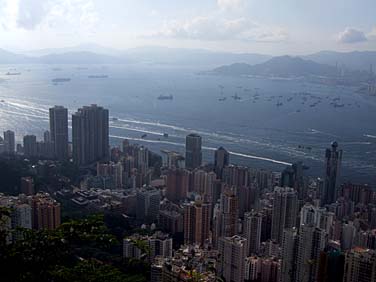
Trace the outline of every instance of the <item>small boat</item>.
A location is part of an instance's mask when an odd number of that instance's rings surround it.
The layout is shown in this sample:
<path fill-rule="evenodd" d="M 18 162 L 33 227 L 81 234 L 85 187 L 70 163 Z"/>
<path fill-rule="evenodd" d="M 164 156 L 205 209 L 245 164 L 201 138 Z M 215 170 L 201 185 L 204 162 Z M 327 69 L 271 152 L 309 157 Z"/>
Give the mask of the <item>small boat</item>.
<path fill-rule="evenodd" d="M 241 100 L 241 97 L 237 95 L 237 93 L 234 93 L 236 94 L 232 96 L 233 99 L 236 100 Z"/>
<path fill-rule="evenodd" d="M 97 79 L 109 78 L 108 77 L 108 75 L 89 75 L 88 78 Z"/>
<path fill-rule="evenodd" d="M 147 137 L 147 134 L 144 134 L 140 137 L 143 139 Z"/>
<path fill-rule="evenodd" d="M 166 132 L 165 134 L 164 132 L 163 137 L 168 138 L 168 134 Z"/>
<path fill-rule="evenodd" d="M 173 100 L 173 96 L 171 94 L 169 95 L 161 95 L 156 99 L 161 100 Z"/>
<path fill-rule="evenodd" d="M 0 101 L 1 103 L 5 103 L 5 101 L 3 100 Z"/>
<path fill-rule="evenodd" d="M 53 81 L 51 82 L 55 83 L 64 82 L 68 82 L 72 80 L 69 78 L 56 78 L 51 80 Z"/>
<path fill-rule="evenodd" d="M 6 75 L 9 76 L 21 75 L 21 73 L 19 72 L 7 72 Z"/>
<path fill-rule="evenodd" d="M 118 121 L 118 118 L 114 117 L 110 119 L 113 121 Z"/>
<path fill-rule="evenodd" d="M 283 105 L 283 103 L 281 102 L 279 102 L 275 105 L 278 107 Z"/>
<path fill-rule="evenodd" d="M 219 98 L 218 101 L 225 101 L 226 99 L 226 97 L 222 97 L 224 98 Z"/>
<path fill-rule="evenodd" d="M 335 104 L 334 107 L 337 108 L 341 108 L 345 106 L 344 104 Z"/>

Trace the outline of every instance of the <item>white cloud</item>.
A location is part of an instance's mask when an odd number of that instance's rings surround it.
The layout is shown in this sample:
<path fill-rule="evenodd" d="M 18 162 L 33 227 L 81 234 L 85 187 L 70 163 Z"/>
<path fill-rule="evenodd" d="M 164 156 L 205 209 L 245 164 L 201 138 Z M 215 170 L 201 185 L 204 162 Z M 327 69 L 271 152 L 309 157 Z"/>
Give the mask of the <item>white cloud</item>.
<path fill-rule="evenodd" d="M 18 0 L 0 0 L 0 21 L 1 25 L 4 30 L 9 30 L 15 27 L 16 27 L 16 23 L 18 14 Z"/>
<path fill-rule="evenodd" d="M 244 0 L 217 0 L 217 4 L 220 9 L 224 10 L 237 8 L 243 5 L 244 4 Z"/>
<path fill-rule="evenodd" d="M 338 38 L 338 42 L 343 43 L 349 44 L 354 43 L 362 42 L 367 41 L 367 38 L 363 31 L 362 31 L 352 28 L 347 27 L 343 32 L 339 33 Z"/>
<path fill-rule="evenodd" d="M 187 21 L 169 21 L 165 23 L 163 28 L 160 30 L 151 34 L 152 36 L 157 37 L 173 38 L 188 39 L 210 41 L 231 40 L 265 42 L 282 41 L 286 40 L 288 36 L 286 31 L 280 28 L 263 26 L 244 17 L 232 19 L 220 19 L 217 17 L 197 17 Z"/>
<path fill-rule="evenodd" d="M 30 29 L 34 29 L 35 27 L 41 23 L 46 14 L 45 8 L 46 9 L 47 0 L 36 0 L 32 1 L 28 0 L 19 0 L 18 6 L 17 25 L 22 28 L 30 30 Z"/>
<path fill-rule="evenodd" d="M 160 15 L 159 11 L 158 11 L 154 9 L 150 11 L 149 15 L 152 16 L 159 16 Z"/>
<path fill-rule="evenodd" d="M 367 34 L 367 38 L 370 40 L 375 40 L 376 38 L 376 27 L 375 27 L 371 30 L 372 31 Z"/>
<path fill-rule="evenodd" d="M 46 25 L 51 28 L 58 28 L 62 29 L 67 28 L 72 28 L 81 30 L 86 31 L 90 30 L 94 28 L 99 19 L 98 14 L 95 8 L 94 2 L 91 0 L 57 0 L 51 1 L 52 5 L 46 18 Z"/>
<path fill-rule="evenodd" d="M 98 16 L 93 0 L 0 0 L 0 24 L 6 29 L 19 29 L 34 30 L 38 28 L 45 30 L 58 28 L 61 29 L 69 29 L 82 30 L 86 31 L 94 27 L 98 20 Z"/>

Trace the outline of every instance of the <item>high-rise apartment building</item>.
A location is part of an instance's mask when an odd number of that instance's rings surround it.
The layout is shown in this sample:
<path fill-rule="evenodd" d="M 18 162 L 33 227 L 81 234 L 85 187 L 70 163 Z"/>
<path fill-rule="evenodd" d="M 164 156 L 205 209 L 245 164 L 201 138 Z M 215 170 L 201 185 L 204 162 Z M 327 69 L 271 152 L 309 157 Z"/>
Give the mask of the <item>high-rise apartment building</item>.
<path fill-rule="evenodd" d="M 281 282 L 295 281 L 296 263 L 295 265 L 297 246 L 297 238 L 298 233 L 296 228 L 287 228 L 289 229 L 284 229 L 282 241 L 282 255 L 281 278 Z"/>
<path fill-rule="evenodd" d="M 257 254 L 260 252 L 261 239 L 262 221 L 262 214 L 252 211 L 253 212 L 246 213 L 244 217 L 244 229 L 243 227 L 244 238 L 246 238 L 248 243 L 248 255 L 252 255 Z"/>
<path fill-rule="evenodd" d="M 166 187 L 166 195 L 167 199 L 173 202 L 178 203 L 179 201 L 184 200 L 187 196 L 189 189 L 190 178 L 191 172 L 185 169 L 179 169 L 173 168 L 169 170 L 168 170 L 167 174 Z"/>
<path fill-rule="evenodd" d="M 64 160 L 68 159 L 68 110 L 61 106 L 56 106 L 49 109 L 50 133 L 50 140 L 54 145 L 54 151 L 55 157 L 59 160 Z"/>
<path fill-rule="evenodd" d="M 319 267 L 317 279 L 317 282 L 343 282 L 344 267 L 345 257 L 344 253 L 338 250 L 332 249 L 328 249 L 321 252 L 319 262 Z"/>
<path fill-rule="evenodd" d="M 230 190 L 225 190 L 221 195 L 219 206 L 214 210 L 214 220 L 213 241 L 214 245 L 216 245 L 220 237 L 232 237 L 238 233 L 238 225 L 239 203 L 238 196 Z"/>
<path fill-rule="evenodd" d="M 297 192 L 293 188 L 287 187 L 277 187 L 274 189 L 273 212 L 272 217 L 271 238 L 281 244 L 283 233 L 284 228 L 292 228 L 296 226 L 297 215 L 298 209 L 298 203 Z"/>
<path fill-rule="evenodd" d="M 245 278 L 245 261 L 247 254 L 247 240 L 240 236 L 236 235 L 231 237 L 223 237 L 219 239 L 219 253 L 218 268 L 217 268 L 219 276 L 223 277 L 225 281 L 236 282 L 243 282 Z"/>
<path fill-rule="evenodd" d="M 203 199 L 207 202 L 208 202 L 212 203 L 213 197 L 214 185 L 216 184 L 216 180 L 217 176 L 214 172 L 207 172 L 203 170 L 199 169 L 192 171 L 193 184 L 192 187 L 194 192 L 197 193 L 202 196 Z"/>
<path fill-rule="evenodd" d="M 376 254 L 374 250 L 365 249 L 357 248 L 350 251 L 346 252 L 345 256 L 345 260 L 344 275 L 343 282 L 376 282 Z"/>
<path fill-rule="evenodd" d="M 15 151 L 15 133 L 12 131 L 8 130 L 4 132 L 4 151 L 7 153 L 14 153 Z"/>
<path fill-rule="evenodd" d="M 137 201 L 136 219 L 142 220 L 147 223 L 151 223 L 156 221 L 157 219 L 160 207 L 160 203 L 161 195 L 159 190 L 155 188 L 151 187 L 143 187 L 139 189 L 138 188 L 136 197 Z"/>
<path fill-rule="evenodd" d="M 110 163 L 97 163 L 97 176 L 103 177 L 107 177 L 111 179 L 115 188 L 119 189 L 123 188 L 123 166 L 121 162 L 116 163 L 112 162 L 108 162 Z"/>
<path fill-rule="evenodd" d="M 338 186 L 339 188 L 340 169 L 342 158 L 342 150 L 338 150 L 338 142 L 333 142 L 330 149 L 327 149 L 325 155 L 325 170 L 323 190 L 321 194 L 321 204 L 324 205 L 334 203 L 336 200 L 337 192 Z"/>
<path fill-rule="evenodd" d="M 307 194 L 307 184 L 305 183 L 304 176 L 304 172 L 307 168 L 308 167 L 304 166 L 302 162 L 297 162 L 288 167 L 282 171 L 280 183 L 281 188 L 282 187 L 291 187 L 295 189 L 298 193 L 298 197 L 300 200 L 304 200 L 306 198 Z"/>
<path fill-rule="evenodd" d="M 76 164 L 81 165 L 87 165 L 100 160 L 106 160 L 109 155 L 109 111 L 96 105 L 91 105 L 79 109 L 76 113 L 72 115 L 72 130 L 73 152 L 73 159 Z"/>
<path fill-rule="evenodd" d="M 194 169 L 201 166 L 202 162 L 202 139 L 200 135 L 196 134 L 190 134 L 186 136 L 186 149 L 185 164 L 187 169 Z"/>
<path fill-rule="evenodd" d="M 33 229 L 47 229 L 52 230 L 56 228 L 60 225 L 61 221 L 61 209 L 60 205 L 57 201 L 50 197 L 50 195 L 46 193 L 38 193 L 32 197 L 31 202 L 32 207 L 33 211 Z"/>
<path fill-rule="evenodd" d="M 197 244 L 204 245 L 209 238 L 210 226 L 210 205 L 201 201 L 195 201 L 197 202 L 192 202 L 184 204 L 184 239 L 185 243 L 190 244 Z"/>
<path fill-rule="evenodd" d="M 329 236 L 334 220 L 334 218 L 335 214 L 326 210 L 325 208 L 319 207 L 314 206 L 310 204 L 306 204 L 301 208 L 300 215 L 300 225 L 313 225 L 326 231 Z"/>
<path fill-rule="evenodd" d="M 35 157 L 38 155 L 38 151 L 36 137 L 35 135 L 25 135 L 23 139 L 24 151 L 24 155 L 27 157 Z"/>
<path fill-rule="evenodd" d="M 296 281 L 303 282 L 316 282 L 318 275 L 320 254 L 325 248 L 327 243 L 328 237 L 326 232 L 322 229 L 316 227 L 312 225 L 301 225 L 299 229 L 298 238 L 297 252 L 296 263 Z"/>
<path fill-rule="evenodd" d="M 222 177 L 222 174 L 223 168 L 229 165 L 230 159 L 230 155 L 228 151 L 222 147 L 220 147 L 215 151 L 214 160 L 214 165 L 215 171 L 218 176 L 221 180 Z"/>

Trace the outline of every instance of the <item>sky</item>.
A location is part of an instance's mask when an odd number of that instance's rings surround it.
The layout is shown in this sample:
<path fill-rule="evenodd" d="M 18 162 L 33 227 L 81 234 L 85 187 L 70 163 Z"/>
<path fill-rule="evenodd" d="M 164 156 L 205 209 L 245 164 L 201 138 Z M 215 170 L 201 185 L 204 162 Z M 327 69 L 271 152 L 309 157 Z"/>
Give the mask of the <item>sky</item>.
<path fill-rule="evenodd" d="M 141 46 L 158 46 L 206 49 L 218 51 L 263 53 L 272 55 L 291 54 L 306 54 L 324 50 L 346 51 L 361 50 L 376 50 L 376 0 L 0 0 L 0 47 L 9 50 L 31 50 L 49 48 L 59 48 L 89 43 L 93 43 L 117 49 L 126 49 Z"/>

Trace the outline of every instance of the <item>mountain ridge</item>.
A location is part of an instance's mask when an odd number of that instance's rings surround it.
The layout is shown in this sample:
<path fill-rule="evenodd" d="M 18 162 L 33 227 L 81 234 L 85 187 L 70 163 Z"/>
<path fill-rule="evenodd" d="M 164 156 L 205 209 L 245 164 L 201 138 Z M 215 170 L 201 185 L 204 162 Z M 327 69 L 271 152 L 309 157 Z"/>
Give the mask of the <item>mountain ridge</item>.
<path fill-rule="evenodd" d="M 236 53 L 216 51 L 212 51 L 204 49 L 173 48 L 158 46 L 145 46 L 121 50 L 115 49 L 94 44 L 82 44 L 82 45 L 60 48 L 54 48 L 37 50 L 20 52 L 11 52 L 0 48 L 0 64 L 39 63 L 59 64 L 91 63 L 106 63 L 110 64 L 115 63 L 136 63 L 185 66 L 210 67 L 219 67 L 225 65 L 237 63 L 245 63 L 253 65 L 264 63 L 270 59 L 284 56 L 272 56 L 263 54 L 251 53 Z M 324 50 L 311 54 L 299 56 L 300 58 L 322 64 L 338 67 L 345 70 L 361 70 L 368 71 L 371 65 L 376 66 L 376 51 L 363 51 L 341 52 Z"/>

